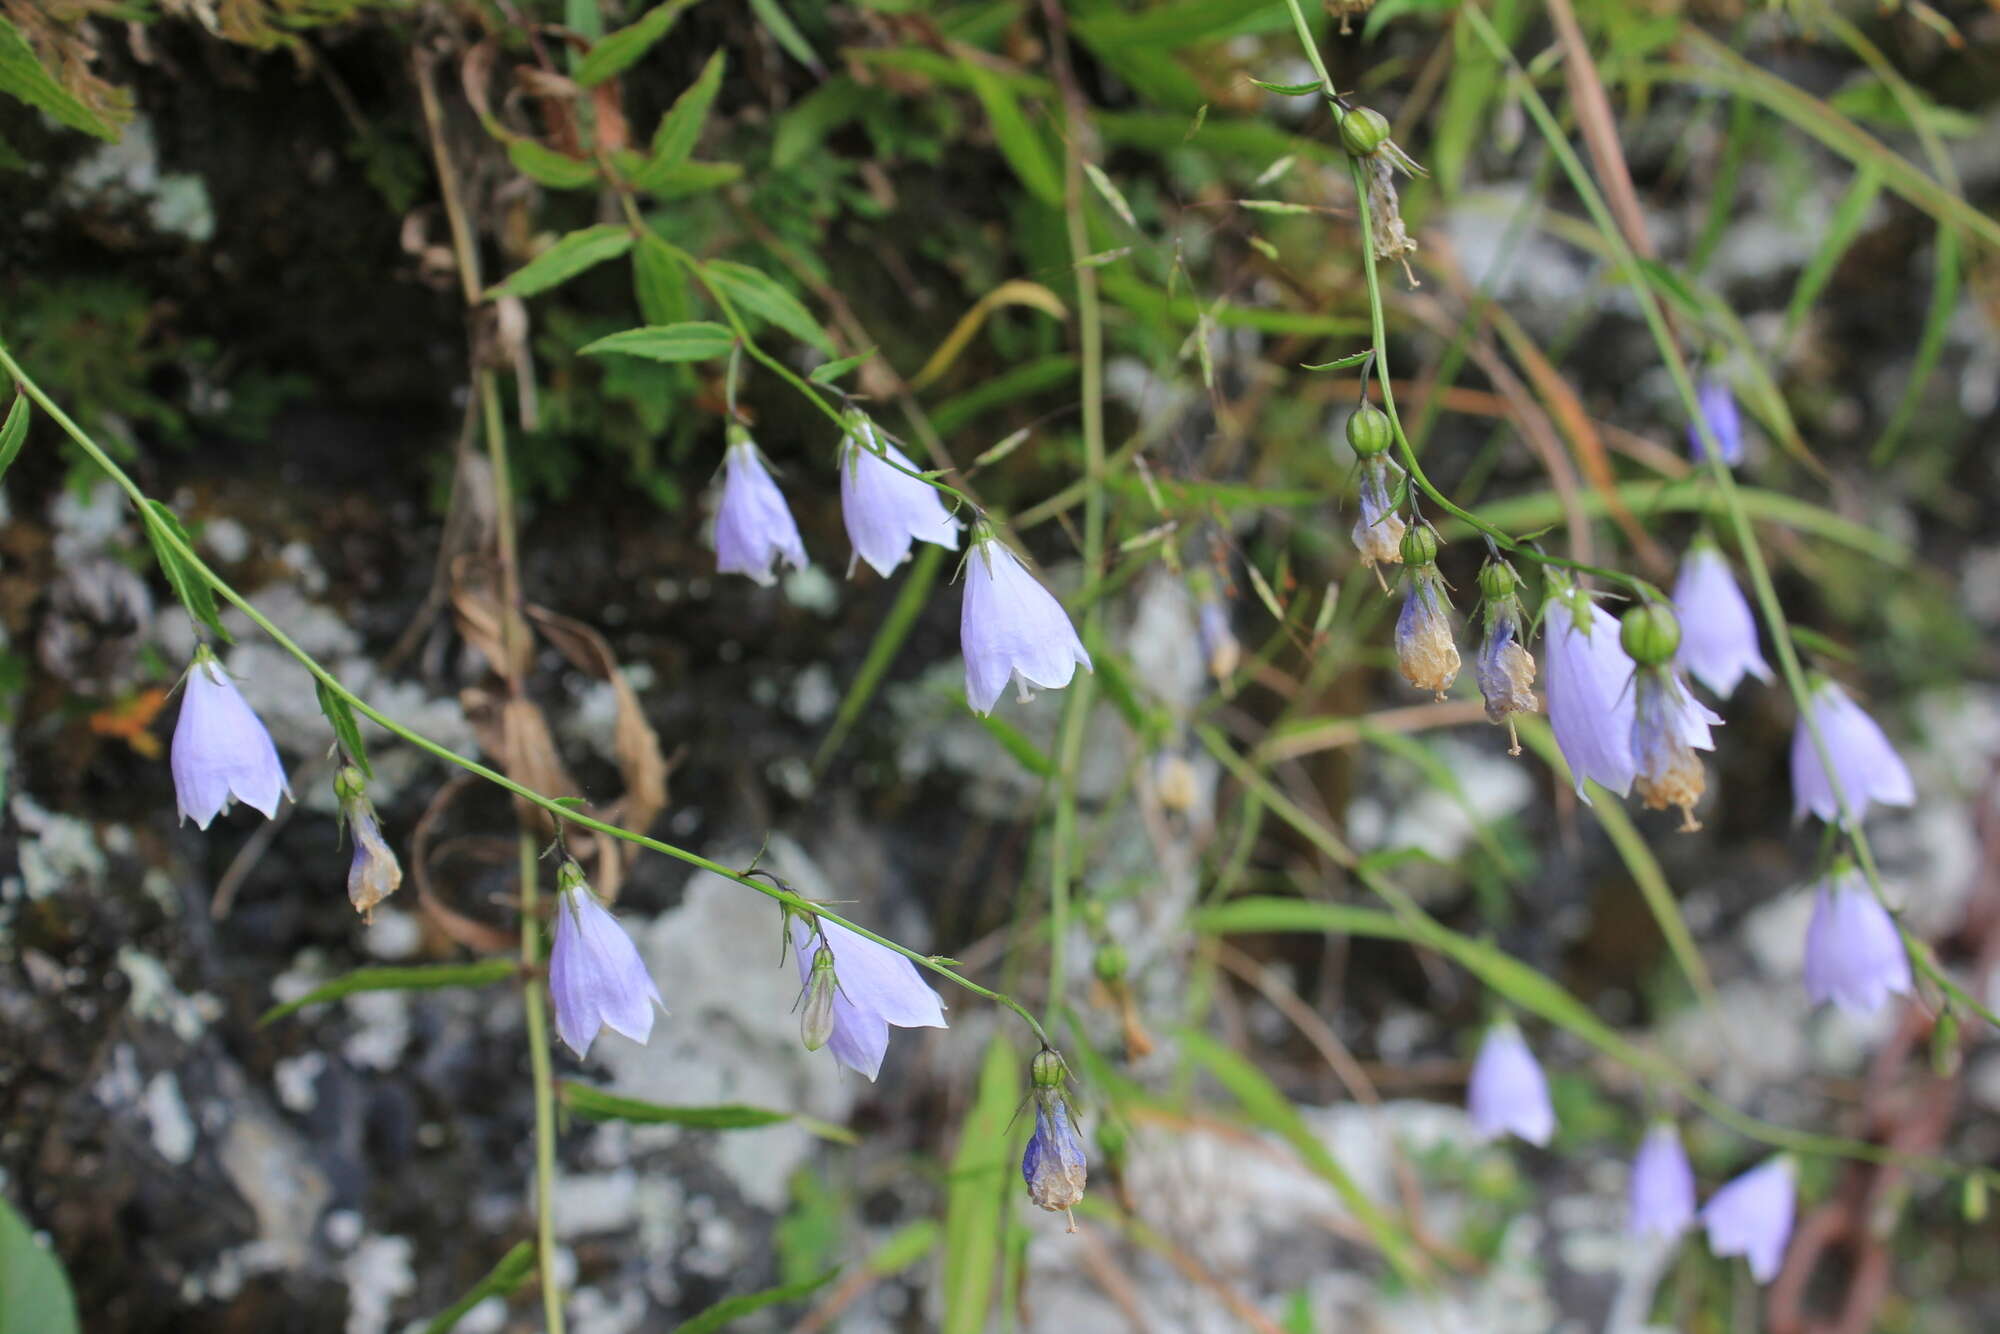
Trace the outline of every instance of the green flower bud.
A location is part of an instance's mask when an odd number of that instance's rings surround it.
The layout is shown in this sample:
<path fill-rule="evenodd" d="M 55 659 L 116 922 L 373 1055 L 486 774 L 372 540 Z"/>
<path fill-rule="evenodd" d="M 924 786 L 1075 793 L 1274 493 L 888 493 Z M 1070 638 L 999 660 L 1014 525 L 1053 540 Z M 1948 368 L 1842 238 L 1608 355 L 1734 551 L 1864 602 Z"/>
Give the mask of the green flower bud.
<path fill-rule="evenodd" d="M 1931 1062 L 1933 1070 L 1940 1078 L 1950 1078 L 1956 1074 L 1960 1063 L 1959 1038 L 1959 1024 L 1954 1010 L 1946 1007 L 1939 1016 L 1933 1030 L 1931 1048 Z"/>
<path fill-rule="evenodd" d="M 1058 1089 L 1062 1085 L 1066 1072 L 1062 1059 L 1054 1050 L 1044 1048 L 1035 1055 L 1031 1064 L 1031 1082 L 1035 1089 Z"/>
<path fill-rule="evenodd" d="M 1621 643 L 1628 655 L 1641 666 L 1658 666 L 1670 661 L 1679 645 L 1681 633 L 1677 618 L 1671 608 L 1664 604 L 1650 603 L 1636 606 L 1624 614 L 1621 625 Z"/>
<path fill-rule="evenodd" d="M 1984 1221 L 1988 1211 L 1988 1188 L 1986 1176 L 1980 1172 L 1975 1172 L 1965 1178 L 1962 1194 L 1962 1213 L 1967 1222 L 1976 1223 Z"/>
<path fill-rule="evenodd" d="M 1345 428 L 1346 438 L 1357 456 L 1365 459 L 1379 455 L 1387 451 L 1393 443 L 1393 428 L 1387 413 L 1371 403 L 1363 402 L 1348 419 Z"/>
<path fill-rule="evenodd" d="M 1483 565 L 1478 577 L 1479 587 L 1484 598 L 1489 601 L 1497 601 L 1512 596 L 1520 585 L 1520 578 L 1511 565 L 1504 561 L 1495 560 Z"/>
<path fill-rule="evenodd" d="M 1437 552 L 1438 544 L 1435 532 L 1425 525 L 1412 526 L 1403 534 L 1400 545 L 1400 554 L 1405 565 L 1413 567 L 1434 564 Z"/>
<path fill-rule="evenodd" d="M 344 804 L 356 801 L 365 797 L 366 791 L 365 779 L 359 769 L 351 765 L 344 765 L 337 772 L 334 779 L 334 785 L 337 798 Z"/>
<path fill-rule="evenodd" d="M 1093 963 L 1095 974 L 1100 980 L 1108 984 L 1122 981 L 1128 970 L 1128 962 L 1125 950 L 1114 944 L 1108 944 L 1098 948 Z"/>
<path fill-rule="evenodd" d="M 818 1051 L 830 1039 L 833 1028 L 833 1001 L 838 988 L 832 952 L 822 944 L 814 956 L 801 1021 L 801 1033 L 803 1044 L 808 1051 Z"/>
<path fill-rule="evenodd" d="M 1355 107 L 1344 115 L 1340 124 L 1340 134 L 1343 146 L 1352 156 L 1371 157 L 1390 137 L 1390 124 L 1381 113 L 1366 107 Z"/>

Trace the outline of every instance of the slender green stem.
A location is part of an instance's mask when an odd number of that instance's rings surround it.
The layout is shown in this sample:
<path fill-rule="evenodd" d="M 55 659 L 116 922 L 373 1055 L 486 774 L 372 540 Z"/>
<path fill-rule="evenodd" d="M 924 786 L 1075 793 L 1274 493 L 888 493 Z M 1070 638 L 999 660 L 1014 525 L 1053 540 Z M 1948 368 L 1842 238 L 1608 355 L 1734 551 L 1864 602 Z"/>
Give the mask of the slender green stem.
<path fill-rule="evenodd" d="M 554 1084 L 542 985 L 539 973 L 538 867 L 535 841 L 525 829 L 519 834 L 520 864 L 521 958 L 525 977 L 524 998 L 534 1093 L 535 1125 L 535 1190 L 538 1241 L 537 1247 L 547 1334 L 564 1334 L 564 1316 L 557 1275 L 554 1216 L 555 1138 Z"/>
<path fill-rule="evenodd" d="M 557 819 L 652 850 L 743 885 L 807 915 L 831 921 L 905 957 L 917 965 L 1016 1013 L 1044 1043 L 1047 1036 L 1039 1020 L 1014 998 L 972 982 L 936 956 L 925 955 L 875 933 L 789 891 L 773 887 L 694 852 L 590 816 L 565 801 L 549 797 L 447 747 L 382 713 L 346 686 L 205 563 L 193 548 L 152 517 L 144 494 L 130 476 L 29 377 L 0 342 L 0 366 L 128 496 L 155 537 L 323 685 L 364 716 L 407 743 L 536 805 Z"/>

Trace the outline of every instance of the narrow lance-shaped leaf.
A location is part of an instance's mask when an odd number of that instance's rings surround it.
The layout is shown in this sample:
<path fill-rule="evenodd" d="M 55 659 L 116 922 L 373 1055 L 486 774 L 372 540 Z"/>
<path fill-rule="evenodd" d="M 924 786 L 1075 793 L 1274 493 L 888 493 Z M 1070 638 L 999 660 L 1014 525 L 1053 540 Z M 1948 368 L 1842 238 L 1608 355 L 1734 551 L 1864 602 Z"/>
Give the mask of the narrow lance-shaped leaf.
<path fill-rule="evenodd" d="M 18 28 L 4 17 L 0 17 L 0 90 L 38 108 L 66 126 L 116 143 L 120 132 L 62 86 L 41 64 Z"/>
<path fill-rule="evenodd" d="M 831 338 L 797 298 L 761 270 L 732 261 L 710 260 L 702 266 L 703 272 L 742 312 L 776 325 L 829 355 L 833 355 L 837 350 Z"/>
<path fill-rule="evenodd" d="M 518 1243 L 472 1288 L 424 1327 L 422 1334 L 449 1334 L 470 1311 L 488 1298 L 511 1296 L 526 1280 L 534 1268 L 536 1252 L 531 1242 L 523 1241 Z"/>
<path fill-rule="evenodd" d="M 0 1198 L 0 1334 L 77 1334 L 79 1326 L 74 1298 L 66 1273 L 53 1253 L 37 1241 L 31 1229 L 4 1198 Z"/>
<path fill-rule="evenodd" d="M 718 50 L 709 58 L 696 82 L 680 95 L 661 120 L 652 140 L 649 168 L 657 170 L 671 167 L 687 160 L 691 154 L 720 85 L 726 62 L 724 52 Z"/>
<path fill-rule="evenodd" d="M 331 725 L 337 741 L 347 757 L 362 773 L 365 778 L 373 779 L 372 767 L 367 758 L 357 719 L 352 709 L 345 699 L 316 678 L 315 688 L 319 706 Z"/>
<path fill-rule="evenodd" d="M 824 74 L 824 68 L 809 44 L 777 0 L 750 0 L 750 7 L 759 20 L 786 52 L 816 74 Z"/>
<path fill-rule="evenodd" d="M 581 229 L 567 234 L 486 294 L 489 298 L 505 296 L 525 297 L 550 289 L 600 263 L 623 255 L 633 244 L 633 232 L 621 225 L 604 224 Z"/>
<path fill-rule="evenodd" d="M 158 562 L 174 593 L 191 617 L 224 642 L 231 642 L 231 637 L 220 622 L 212 589 L 201 573 L 190 564 L 172 542 L 175 538 L 182 546 L 191 548 L 191 538 L 173 511 L 160 501 L 147 500 L 146 527 Z"/>
<path fill-rule="evenodd" d="M 29 399 L 17 393 L 3 424 L 0 424 L 0 479 L 10 469 L 25 443 L 30 418 Z"/>
<path fill-rule="evenodd" d="M 695 0 L 669 0 L 654 7 L 631 24 L 607 35 L 596 42 L 578 65 L 572 77 L 582 88 L 592 88 L 609 80 L 634 64 L 662 37 L 670 30 L 682 12 L 691 7 Z"/>
<path fill-rule="evenodd" d="M 513 165 L 525 175 L 539 183 L 557 189 L 577 189 L 592 183 L 598 178 L 598 170 L 594 162 L 569 156 L 526 137 L 510 137 L 507 142 L 507 153 Z"/>
<path fill-rule="evenodd" d="M 518 976 L 521 967 L 516 960 L 497 958 L 470 963 L 397 967 L 369 967 L 357 969 L 321 985 L 305 995 L 267 1010 L 257 1021 L 261 1027 L 305 1008 L 362 992 L 396 990 L 424 990 L 488 985 Z"/>
<path fill-rule="evenodd" d="M 831 1281 L 840 1271 L 834 1268 L 814 1277 L 747 1295 L 729 1298 L 708 1308 L 693 1318 L 675 1327 L 672 1334 L 712 1334 L 744 1316 L 771 1305 L 801 1300 Z"/>
<path fill-rule="evenodd" d="M 598 339 L 579 350 L 586 355 L 624 354 L 666 362 L 682 362 L 703 360 L 727 354 L 736 343 L 736 337 L 728 327 L 710 322 L 691 321 L 665 326 L 650 326 L 624 331 Z"/>

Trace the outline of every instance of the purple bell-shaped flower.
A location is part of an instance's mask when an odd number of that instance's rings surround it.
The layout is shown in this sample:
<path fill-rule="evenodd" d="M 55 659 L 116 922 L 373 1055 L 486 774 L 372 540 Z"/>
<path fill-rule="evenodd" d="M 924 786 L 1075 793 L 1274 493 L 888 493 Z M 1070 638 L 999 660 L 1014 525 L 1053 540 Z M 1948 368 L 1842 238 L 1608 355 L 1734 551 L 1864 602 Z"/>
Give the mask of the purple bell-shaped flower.
<path fill-rule="evenodd" d="M 1839 786 L 1838 796 L 1819 755 L 1803 715 L 1796 726 L 1791 748 L 1791 766 L 1796 820 L 1811 812 L 1830 825 L 1841 820 L 1841 796 L 1854 820 L 1861 820 L 1870 801 L 1889 806 L 1909 806 L 1915 802 L 1915 787 L 1909 771 L 1877 723 L 1833 681 L 1823 679 L 1812 685 L 1807 706 L 1818 727 Z"/>
<path fill-rule="evenodd" d="M 1511 1022 L 1501 1022 L 1488 1029 L 1472 1068 L 1467 1091 L 1468 1112 L 1477 1130 L 1488 1139 L 1510 1133 L 1529 1143 L 1545 1147 L 1557 1126 L 1545 1075 L 1519 1031 Z"/>
<path fill-rule="evenodd" d="M 1743 462 L 1743 442 L 1741 422 L 1736 402 L 1727 384 L 1716 376 L 1704 376 L 1697 387 L 1697 398 L 1701 416 L 1715 439 L 1723 462 L 1733 468 Z M 1698 462 L 1706 460 L 1707 452 L 1698 430 L 1691 423 L 1688 432 L 1691 456 Z"/>
<path fill-rule="evenodd" d="M 181 708 L 173 736 L 170 763 L 181 820 L 192 819 L 203 830 L 235 801 L 241 801 L 268 817 L 275 816 L 281 797 L 290 796 L 285 772 L 270 735 L 211 651 L 201 645 L 184 679 Z"/>
<path fill-rule="evenodd" d="M 909 959 L 831 921 L 794 916 L 789 927 L 803 985 L 806 989 L 804 1027 L 808 1048 L 815 1049 L 822 1040 L 840 1063 L 874 1081 L 877 1077 L 888 1046 L 890 1027 L 946 1027 L 941 998 L 923 979 Z"/>
<path fill-rule="evenodd" d="M 1868 1014 L 1878 1011 L 1891 993 L 1909 995 L 1913 990 L 1912 972 L 1905 945 L 1895 923 L 1851 863 L 1841 862 L 1816 891 L 1814 908 L 1807 930 L 1804 964 L 1804 986 L 1814 1005 L 1831 1001 L 1849 1013 Z"/>
<path fill-rule="evenodd" d="M 1549 571 L 1550 587 L 1543 613 L 1547 710 L 1553 734 L 1574 778 L 1577 794 L 1588 802 L 1585 783 L 1588 779 L 1623 797 L 1630 789 L 1635 771 L 1631 745 L 1634 714 L 1632 682 L 1636 666 L 1621 645 L 1619 622 L 1589 600 L 1588 594 Z"/>
<path fill-rule="evenodd" d="M 1754 1279 L 1761 1284 L 1769 1283 L 1779 1272 L 1794 1223 L 1795 1185 L 1791 1161 L 1781 1155 L 1743 1174 L 1719 1189 L 1699 1214 L 1708 1234 L 1710 1249 L 1719 1257 L 1744 1256 Z"/>
<path fill-rule="evenodd" d="M 1671 1122 L 1661 1121 L 1649 1129 L 1634 1160 L 1628 1184 L 1628 1234 L 1637 1237 L 1674 1237 L 1684 1230 L 1695 1218 L 1695 1180 L 1678 1132 Z"/>
<path fill-rule="evenodd" d="M 983 523 L 975 528 L 966 567 L 961 619 L 961 646 L 965 662 L 967 698 L 972 708 L 981 715 L 990 714 L 1010 680 L 1015 683 L 1023 700 L 1030 698 L 1029 685 L 1061 690 L 1070 683 L 1078 666 L 1093 671 L 1093 663 L 1061 604 Z"/>
<path fill-rule="evenodd" d="M 1774 676 L 1761 654 L 1755 617 L 1732 576 L 1727 560 L 1711 542 L 1701 541 L 1691 548 L 1682 561 L 1672 597 L 1683 635 L 1675 660 L 1677 666 L 1700 681 L 1720 699 L 1728 699 L 1746 674 L 1768 683 Z"/>
<path fill-rule="evenodd" d="M 548 981 L 558 1035 L 580 1057 L 585 1056 L 600 1030 L 607 1028 L 644 1045 L 654 1024 L 654 1007 L 665 1005 L 635 944 L 613 916 L 600 904 L 575 862 L 566 860 L 559 870 L 553 944 L 549 960 Z"/>
<path fill-rule="evenodd" d="M 949 514 L 939 492 L 922 478 L 910 475 L 918 470 L 908 457 L 881 435 L 865 415 L 853 411 L 838 454 L 843 517 L 853 548 L 849 572 L 855 560 L 864 561 L 886 578 L 908 557 L 914 541 L 925 541 L 955 551 L 959 545 L 961 524 Z"/>
<path fill-rule="evenodd" d="M 725 456 L 723 484 L 715 520 L 714 537 L 718 572 L 743 574 L 764 587 L 772 586 L 781 563 L 800 570 L 808 564 L 800 532 L 781 493 L 754 443 L 739 427 L 731 426 L 731 440 Z"/>

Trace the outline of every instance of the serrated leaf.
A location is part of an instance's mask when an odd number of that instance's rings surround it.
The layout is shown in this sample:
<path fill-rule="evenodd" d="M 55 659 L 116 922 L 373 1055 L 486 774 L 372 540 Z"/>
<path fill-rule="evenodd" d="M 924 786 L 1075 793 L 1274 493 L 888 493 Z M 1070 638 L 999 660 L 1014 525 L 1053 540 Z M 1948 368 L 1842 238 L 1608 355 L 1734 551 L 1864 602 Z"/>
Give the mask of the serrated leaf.
<path fill-rule="evenodd" d="M 361 772 L 365 778 L 373 779 L 372 768 L 367 758 L 357 719 L 347 701 L 328 687 L 324 682 L 315 678 L 315 688 L 320 709 L 327 718 L 342 749 L 348 758 Z"/>
<path fill-rule="evenodd" d="M 784 50 L 800 63 L 817 74 L 823 72 L 823 67 L 811 47 L 776 0 L 750 0 L 750 7 L 761 23 Z"/>
<path fill-rule="evenodd" d="M 9 470 L 21 451 L 25 442 L 30 418 L 29 399 L 17 393 L 3 424 L 0 424 L 0 479 Z"/>
<path fill-rule="evenodd" d="M 689 1320 L 675 1327 L 671 1334 L 711 1334 L 743 1316 L 772 1305 L 800 1300 L 828 1283 L 840 1273 L 836 1267 L 814 1277 L 751 1294 L 729 1298 L 715 1304 Z"/>
<path fill-rule="evenodd" d="M 471 1289 L 423 1328 L 422 1334 L 449 1334 L 472 1309 L 488 1298 L 511 1296 L 526 1280 L 535 1267 L 536 1251 L 531 1243 L 524 1241 L 518 1243 Z"/>
<path fill-rule="evenodd" d="M 776 325 L 831 356 L 838 350 L 830 337 L 795 296 L 762 271 L 748 265 L 726 260 L 710 260 L 703 264 L 703 271 L 741 311 Z"/>
<path fill-rule="evenodd" d="M 681 94 L 662 118 L 652 141 L 649 169 L 664 170 L 687 160 L 691 155 L 719 87 L 725 64 L 725 53 L 719 50 L 710 57 L 694 84 Z"/>
<path fill-rule="evenodd" d="M 77 1334 L 80 1327 L 72 1289 L 60 1260 L 36 1239 L 31 1228 L 5 1199 L 0 1197 L 0 1334 Z"/>
<path fill-rule="evenodd" d="M 624 331 L 598 339 L 580 349 L 583 355 L 623 354 L 667 362 L 699 361 L 728 354 L 736 344 L 736 336 L 726 327 L 712 322 L 692 321 L 665 326 L 650 326 Z"/>
<path fill-rule="evenodd" d="M 593 183 L 599 176 L 597 165 L 588 160 L 571 157 L 526 137 L 513 137 L 506 142 L 509 159 L 519 171 L 541 184 L 557 189 L 576 189 Z"/>
<path fill-rule="evenodd" d="M 1116 185 L 1101 168 L 1094 163 L 1085 161 L 1082 165 L 1085 173 L 1093 185 L 1123 221 L 1134 230 L 1138 230 L 1138 224 L 1129 203 Z"/>
<path fill-rule="evenodd" d="M 865 352 L 825 363 L 815 368 L 809 373 L 808 378 L 812 383 L 829 384 L 857 368 L 875 355 L 876 349 L 870 348 Z"/>
<path fill-rule="evenodd" d="M 573 81 L 583 88 L 592 88 L 609 80 L 633 65 L 662 37 L 670 30 L 682 12 L 691 6 L 696 0 L 669 0 L 656 6 L 630 25 L 608 34 L 593 44 L 572 75 Z"/>
<path fill-rule="evenodd" d="M 520 976 L 520 964 L 513 959 L 497 958 L 472 963 L 360 968 L 328 982 L 297 999 L 272 1007 L 257 1019 L 261 1027 L 307 1007 L 325 1003 L 358 993 L 378 991 L 411 991 L 486 986 Z"/>
<path fill-rule="evenodd" d="M 212 588 L 201 574 L 189 564 L 168 538 L 177 539 L 185 547 L 192 549 L 192 540 L 178 518 L 163 502 L 148 499 L 146 528 L 158 562 L 175 595 L 193 619 L 205 626 L 222 641 L 231 643 L 231 637 L 220 622 Z"/>
<path fill-rule="evenodd" d="M 1266 91 L 1287 96 L 1307 96 L 1321 93 L 1323 89 L 1321 84 L 1315 81 L 1293 84 L 1271 82 L 1251 77 L 1249 81 Z"/>
<path fill-rule="evenodd" d="M 650 163 L 633 175 L 631 183 L 635 188 L 662 200 L 680 199 L 711 190 L 741 178 L 743 171 L 741 165 L 733 162 L 684 161 L 656 169 Z"/>
<path fill-rule="evenodd" d="M 16 26 L 4 17 L 0 17 L 0 90 L 40 109 L 64 125 L 112 142 L 119 140 L 119 131 L 64 88 L 42 65 Z"/>
<path fill-rule="evenodd" d="M 486 294 L 489 299 L 502 296 L 528 296 L 553 288 L 596 265 L 624 254 L 633 244 L 633 233 L 623 225 L 601 224 L 568 233 Z"/>

